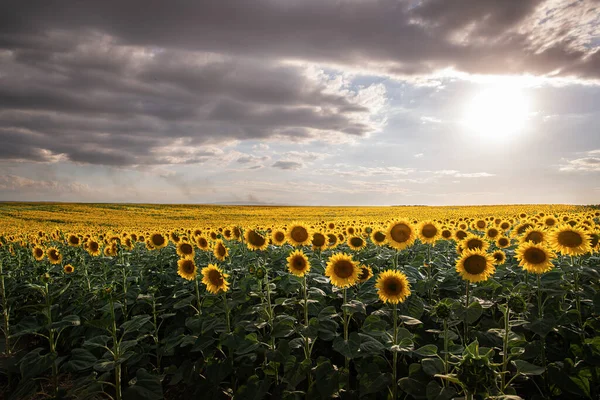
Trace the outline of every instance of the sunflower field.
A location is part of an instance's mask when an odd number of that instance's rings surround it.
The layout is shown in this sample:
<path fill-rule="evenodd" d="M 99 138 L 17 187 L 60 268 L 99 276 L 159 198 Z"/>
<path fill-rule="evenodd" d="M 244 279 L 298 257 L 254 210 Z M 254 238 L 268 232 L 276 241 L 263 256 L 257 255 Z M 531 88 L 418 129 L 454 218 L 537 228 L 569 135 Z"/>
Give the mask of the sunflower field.
<path fill-rule="evenodd" d="M 249 207 L 31 204 L 5 203 L 0 205 L 0 389 L 6 399 L 330 399 L 600 399 L 600 208 L 556 205 L 464 207 Z"/>

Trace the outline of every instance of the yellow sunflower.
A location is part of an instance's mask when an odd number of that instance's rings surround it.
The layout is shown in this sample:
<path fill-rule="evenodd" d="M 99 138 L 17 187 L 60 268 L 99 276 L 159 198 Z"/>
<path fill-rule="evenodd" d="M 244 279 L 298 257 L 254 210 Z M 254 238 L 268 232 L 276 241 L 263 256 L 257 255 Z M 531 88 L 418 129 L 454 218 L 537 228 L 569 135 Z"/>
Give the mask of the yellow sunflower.
<path fill-rule="evenodd" d="M 63 258 L 62 254 L 61 254 L 57 248 L 53 247 L 50 248 L 46 250 L 48 251 L 46 252 L 48 259 L 51 264 L 59 264 L 62 262 Z"/>
<path fill-rule="evenodd" d="M 311 243 L 312 236 L 309 228 L 302 224 L 298 222 L 294 222 L 287 228 L 286 236 L 288 243 L 294 246 L 298 246 L 307 245 Z"/>
<path fill-rule="evenodd" d="M 213 248 L 213 253 L 217 259 L 217 260 L 222 261 L 224 261 L 229 254 L 228 251 L 227 247 L 226 247 L 221 239 L 220 239 L 218 240 L 217 240 Z"/>
<path fill-rule="evenodd" d="M 418 225 L 417 230 L 419 239 L 424 243 L 428 243 L 433 244 L 439 239 L 441 235 L 441 231 L 436 224 L 432 221 L 423 221 Z"/>
<path fill-rule="evenodd" d="M 67 241 L 69 246 L 76 247 L 80 245 L 81 243 L 80 237 L 74 234 L 70 234 L 68 237 Z"/>
<path fill-rule="evenodd" d="M 115 257 L 117 254 L 117 248 L 116 244 L 112 243 L 114 244 L 107 246 L 106 245 L 103 251 L 105 257 Z"/>
<path fill-rule="evenodd" d="M 367 281 L 373 276 L 373 272 L 371 267 L 360 264 L 359 266 L 360 270 L 358 278 L 358 283 L 363 283 Z"/>
<path fill-rule="evenodd" d="M 335 253 L 329 259 L 325 271 L 325 276 L 329 277 L 333 285 L 342 288 L 348 287 L 353 285 L 358 281 L 359 271 L 358 263 L 352 259 L 350 255 L 343 253 Z"/>
<path fill-rule="evenodd" d="M 357 251 L 363 249 L 366 245 L 366 241 L 362 238 L 358 236 L 352 236 L 348 238 L 347 243 L 351 250 Z"/>
<path fill-rule="evenodd" d="M 277 229 L 272 232 L 271 236 L 271 240 L 274 245 L 280 246 L 284 244 L 286 240 L 285 233 L 282 229 Z"/>
<path fill-rule="evenodd" d="M 548 216 L 542 220 L 543 224 L 543 225 L 548 228 L 552 228 L 558 224 L 558 220 L 552 216 Z"/>
<path fill-rule="evenodd" d="M 489 240 L 494 240 L 500 236 L 500 232 L 497 228 L 493 227 L 491 227 L 486 230 L 486 232 L 485 237 Z"/>
<path fill-rule="evenodd" d="M 486 229 L 487 225 L 487 221 L 483 219 L 478 219 L 471 224 L 471 226 L 474 230 L 483 231 Z"/>
<path fill-rule="evenodd" d="M 495 261 L 493 257 L 484 250 L 478 248 L 473 250 L 467 249 L 464 250 L 461 256 L 456 262 L 456 270 L 463 279 L 472 282 L 478 282 L 487 280 L 495 271 L 494 263 Z"/>
<path fill-rule="evenodd" d="M 330 234 L 327 234 L 327 240 L 328 240 L 327 244 L 329 248 L 334 248 L 336 247 L 338 243 L 338 236 L 332 233 L 328 233 Z"/>
<path fill-rule="evenodd" d="M 162 234 L 158 232 L 155 232 L 150 235 L 149 240 L 153 248 L 153 249 L 157 250 L 165 247 L 168 245 L 168 241 L 166 237 Z"/>
<path fill-rule="evenodd" d="M 209 265 L 201 270 L 203 276 L 202 283 L 206 284 L 207 290 L 211 293 L 216 294 L 221 291 L 226 292 L 229 290 L 229 284 L 226 279 L 229 275 L 224 273 L 220 268 L 213 264 L 209 264 Z"/>
<path fill-rule="evenodd" d="M 300 250 L 292 251 L 287 259 L 288 264 L 288 271 L 294 275 L 300 277 L 302 277 L 310 271 L 311 266 L 309 261 L 306 255 Z"/>
<path fill-rule="evenodd" d="M 196 244 L 200 250 L 206 251 L 210 249 L 210 245 L 208 240 L 205 237 L 201 236 L 197 236 L 195 240 Z"/>
<path fill-rule="evenodd" d="M 540 274 L 550 271 L 553 267 L 552 261 L 556 256 L 556 254 L 542 244 L 536 244 L 532 242 L 524 242 L 518 246 L 515 252 L 516 258 L 520 261 L 519 265 L 523 267 L 526 271 L 533 273 Z"/>
<path fill-rule="evenodd" d="M 469 234 L 465 231 L 467 230 L 459 229 L 454 232 L 454 236 L 457 241 L 461 241 L 465 239 Z"/>
<path fill-rule="evenodd" d="M 247 247 L 251 250 L 265 250 L 268 246 L 268 242 L 266 238 L 254 229 L 248 229 L 245 233 L 245 240 Z"/>
<path fill-rule="evenodd" d="M 549 233 L 548 242 L 553 250 L 564 255 L 576 256 L 585 254 L 591 251 L 591 239 L 589 234 L 582 229 L 565 224 L 557 226 L 557 228 Z"/>
<path fill-rule="evenodd" d="M 64 273 L 69 274 L 73 273 L 75 269 L 71 264 L 66 264 L 63 268 Z"/>
<path fill-rule="evenodd" d="M 178 262 L 178 269 L 177 273 L 182 278 L 190 281 L 195 279 L 197 274 L 197 268 L 193 259 L 187 258 L 181 258 Z"/>
<path fill-rule="evenodd" d="M 378 291 L 378 296 L 382 302 L 395 304 L 404 302 L 411 293 L 410 289 L 410 285 L 406 276 L 401 272 L 393 270 L 386 270 L 378 275 L 375 286 Z"/>
<path fill-rule="evenodd" d="M 189 242 L 180 241 L 176 246 L 176 253 L 182 258 L 189 258 L 193 259 L 195 253 L 192 244 L 188 243 Z"/>
<path fill-rule="evenodd" d="M 38 261 L 42 261 L 45 257 L 45 253 L 44 249 L 38 246 L 35 246 L 32 251 L 34 258 Z"/>
<path fill-rule="evenodd" d="M 506 254 L 501 250 L 497 250 L 493 252 L 492 255 L 495 261 L 495 265 L 501 265 L 505 263 L 506 259 Z"/>
<path fill-rule="evenodd" d="M 520 239 L 520 243 L 531 242 L 537 244 L 544 243 L 546 240 L 546 233 L 544 230 L 536 228 L 529 228 L 524 232 L 522 237 Z"/>
<path fill-rule="evenodd" d="M 479 249 L 485 251 L 489 248 L 489 243 L 482 238 L 478 236 L 474 235 L 469 235 L 460 243 L 461 247 L 466 250 L 472 250 Z"/>
<path fill-rule="evenodd" d="M 386 234 L 383 232 L 379 230 L 373 230 L 370 237 L 371 237 L 371 241 L 377 246 L 383 246 L 386 242 Z"/>
<path fill-rule="evenodd" d="M 508 237 L 502 236 L 496 240 L 496 245 L 500 248 L 506 248 L 510 246 L 511 245 L 511 241 Z"/>
<path fill-rule="evenodd" d="M 86 243 L 86 251 L 92 256 L 99 256 L 101 253 L 101 249 L 98 241 L 94 240 L 88 240 Z"/>
<path fill-rule="evenodd" d="M 313 250 L 324 250 L 327 246 L 327 239 L 324 234 L 319 232 L 315 232 L 312 236 L 312 240 L 311 241 Z"/>
<path fill-rule="evenodd" d="M 447 228 L 443 228 L 441 231 L 441 235 L 443 239 L 447 240 L 451 240 L 453 237 L 453 231 Z"/>
<path fill-rule="evenodd" d="M 387 243 L 392 247 L 400 250 L 404 249 L 413 244 L 416 239 L 416 235 L 413 226 L 410 222 L 402 220 L 398 220 L 390 223 L 386 232 Z"/>

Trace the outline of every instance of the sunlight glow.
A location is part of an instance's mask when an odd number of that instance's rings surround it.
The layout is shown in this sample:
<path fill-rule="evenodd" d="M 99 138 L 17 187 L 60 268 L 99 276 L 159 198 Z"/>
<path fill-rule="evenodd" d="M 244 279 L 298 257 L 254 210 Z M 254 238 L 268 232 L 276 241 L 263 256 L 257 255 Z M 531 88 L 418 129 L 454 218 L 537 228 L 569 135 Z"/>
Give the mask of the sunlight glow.
<path fill-rule="evenodd" d="M 467 102 L 462 122 L 469 132 L 486 141 L 504 141 L 516 136 L 523 131 L 526 125 L 530 111 L 530 100 L 520 87 L 509 85 L 497 85 L 492 87 L 488 87 L 479 92 Z"/>

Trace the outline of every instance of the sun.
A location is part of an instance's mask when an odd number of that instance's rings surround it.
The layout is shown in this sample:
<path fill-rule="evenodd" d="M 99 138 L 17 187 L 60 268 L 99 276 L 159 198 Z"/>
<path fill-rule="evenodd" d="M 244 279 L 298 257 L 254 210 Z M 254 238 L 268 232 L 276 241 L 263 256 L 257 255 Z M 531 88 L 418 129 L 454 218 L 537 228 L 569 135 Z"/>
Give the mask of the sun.
<path fill-rule="evenodd" d="M 483 89 L 477 93 L 467 102 L 462 123 L 470 133 L 481 139 L 496 141 L 503 141 L 515 136 L 525 129 L 530 111 L 530 101 L 523 89 L 512 85 L 497 85 Z"/>

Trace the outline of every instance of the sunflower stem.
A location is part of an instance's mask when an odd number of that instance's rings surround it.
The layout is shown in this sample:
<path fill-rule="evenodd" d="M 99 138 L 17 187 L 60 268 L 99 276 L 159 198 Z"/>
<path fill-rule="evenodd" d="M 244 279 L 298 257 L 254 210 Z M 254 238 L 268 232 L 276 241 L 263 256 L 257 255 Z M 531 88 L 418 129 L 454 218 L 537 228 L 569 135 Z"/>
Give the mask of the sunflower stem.
<path fill-rule="evenodd" d="M 505 385 L 506 379 L 507 368 L 508 356 L 507 354 L 508 350 L 508 343 L 510 327 L 510 310 L 507 302 L 506 309 L 504 315 L 504 324 L 503 357 L 502 366 L 501 385 L 503 394 L 507 386 Z"/>
<path fill-rule="evenodd" d="M 537 284 L 538 316 L 539 320 L 543 320 L 543 304 L 542 300 L 541 281 L 541 274 L 537 274 Z M 542 364 L 544 368 L 544 379 L 546 385 L 547 383 L 547 372 L 545 348 L 545 337 L 540 336 L 541 346 L 541 358 Z"/>
<path fill-rule="evenodd" d="M 2 297 L 3 319 L 3 327 L 5 339 L 5 348 L 4 355 L 10 356 L 11 354 L 9 317 L 8 300 L 6 296 L 5 282 L 4 278 L 2 258 L 0 258 L 0 296 Z"/>
<path fill-rule="evenodd" d="M 448 351 L 449 340 L 448 339 L 448 325 L 447 318 L 444 318 L 443 322 L 444 336 L 444 367 L 445 374 L 446 376 L 449 372 Z M 446 385 L 446 380 L 444 380 L 444 384 Z"/>
<path fill-rule="evenodd" d="M 307 276 L 305 273 L 303 281 L 304 309 L 305 333 L 305 357 L 311 364 L 311 368 L 312 368 L 310 345 L 310 341 L 307 335 L 309 326 L 308 307 L 308 301 L 307 280 Z M 309 399 L 309 390 L 312 384 L 312 375 L 309 368 L 307 375 L 307 382 L 306 399 Z"/>
<path fill-rule="evenodd" d="M 470 302 L 470 282 L 466 280 L 466 299 L 465 306 L 464 327 L 464 341 L 465 347 L 468 343 L 468 338 L 469 330 L 467 316 L 467 312 Z"/>
<path fill-rule="evenodd" d="M 343 309 L 344 334 L 344 339 L 345 343 L 348 343 L 348 327 L 349 323 L 347 314 L 346 307 L 342 307 Z M 347 382 L 346 389 L 349 390 L 350 386 L 350 368 L 349 370 L 350 360 L 346 355 L 345 360 L 345 368 L 347 372 Z M 347 288 L 343 288 L 343 305 L 347 304 Z"/>
<path fill-rule="evenodd" d="M 231 333 L 230 317 L 230 313 L 229 306 L 227 301 L 227 297 L 225 292 L 223 292 L 223 300 L 225 311 L 226 316 L 227 332 L 230 333 Z"/>
<path fill-rule="evenodd" d="M 397 400 L 397 390 L 398 386 L 397 379 L 397 352 L 395 348 L 392 355 L 393 359 L 392 369 L 393 374 L 392 389 L 392 400 Z M 394 303 L 393 308 L 393 346 L 398 345 L 397 340 L 398 333 L 397 320 L 398 320 L 397 315 L 397 303 Z"/>
<path fill-rule="evenodd" d="M 197 275 L 194 279 L 195 285 L 195 292 L 197 304 L 197 315 L 200 315 L 201 313 L 201 304 L 200 293 L 199 288 L 198 277 Z"/>

